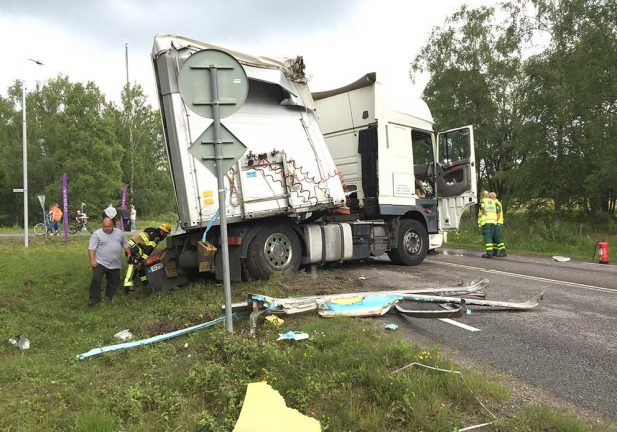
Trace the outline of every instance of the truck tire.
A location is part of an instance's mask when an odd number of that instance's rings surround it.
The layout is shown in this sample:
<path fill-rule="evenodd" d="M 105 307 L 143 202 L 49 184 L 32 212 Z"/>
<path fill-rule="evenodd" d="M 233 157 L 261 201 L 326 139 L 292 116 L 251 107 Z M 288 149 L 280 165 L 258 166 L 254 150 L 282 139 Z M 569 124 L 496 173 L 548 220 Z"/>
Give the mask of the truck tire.
<path fill-rule="evenodd" d="M 427 253 L 428 249 L 429 240 L 427 232 L 423 225 L 418 221 L 411 219 L 402 219 L 399 224 L 398 235 L 396 242 L 396 247 L 387 252 L 392 262 L 397 265 L 403 265 L 408 266 L 419 265 L 424 259 Z"/>
<path fill-rule="evenodd" d="M 252 279 L 268 279 L 274 272 L 289 273 L 296 272 L 299 267 L 301 259 L 301 245 L 297 235 L 293 229 L 285 225 L 281 225 L 277 227 L 271 226 L 259 227 L 259 231 L 250 244 L 247 251 L 247 256 L 244 260 L 245 268 L 248 277 Z"/>

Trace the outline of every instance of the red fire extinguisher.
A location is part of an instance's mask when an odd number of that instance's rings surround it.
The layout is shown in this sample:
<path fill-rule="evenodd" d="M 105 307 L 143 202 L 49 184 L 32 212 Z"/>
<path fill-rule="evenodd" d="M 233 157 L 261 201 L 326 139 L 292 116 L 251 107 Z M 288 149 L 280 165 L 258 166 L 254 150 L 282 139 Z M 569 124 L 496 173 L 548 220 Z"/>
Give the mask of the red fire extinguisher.
<path fill-rule="evenodd" d="M 608 264 L 609 262 L 609 248 L 608 243 L 604 240 L 602 240 L 597 242 L 597 248 L 599 259 L 598 263 L 603 264 Z"/>

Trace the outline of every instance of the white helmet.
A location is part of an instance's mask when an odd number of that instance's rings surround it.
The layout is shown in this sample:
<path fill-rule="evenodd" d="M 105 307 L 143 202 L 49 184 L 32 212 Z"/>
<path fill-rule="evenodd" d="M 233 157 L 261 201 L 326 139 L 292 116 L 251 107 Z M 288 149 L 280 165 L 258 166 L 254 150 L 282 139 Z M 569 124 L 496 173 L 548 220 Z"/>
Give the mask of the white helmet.
<path fill-rule="evenodd" d="M 116 209 L 114 207 L 110 207 L 105 210 L 105 214 L 110 218 L 112 219 L 116 217 L 117 213 Z"/>

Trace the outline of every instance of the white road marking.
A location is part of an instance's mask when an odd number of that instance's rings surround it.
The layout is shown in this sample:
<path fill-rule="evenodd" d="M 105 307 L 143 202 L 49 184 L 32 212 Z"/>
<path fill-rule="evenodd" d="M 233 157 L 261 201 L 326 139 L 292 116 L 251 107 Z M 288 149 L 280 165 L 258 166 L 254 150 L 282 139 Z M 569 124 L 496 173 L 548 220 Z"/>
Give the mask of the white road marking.
<path fill-rule="evenodd" d="M 457 326 L 472 332 L 479 331 L 481 330 L 479 329 L 447 318 L 438 318 L 440 321 L 445 322 L 449 324 Z"/>
<path fill-rule="evenodd" d="M 590 285 L 551 279 L 514 273 L 471 266 L 440 261 L 431 259 L 426 261 L 431 263 L 454 267 L 464 268 L 483 272 L 515 277 L 525 279 L 562 285 L 602 292 L 617 294 L 617 290 Z"/>

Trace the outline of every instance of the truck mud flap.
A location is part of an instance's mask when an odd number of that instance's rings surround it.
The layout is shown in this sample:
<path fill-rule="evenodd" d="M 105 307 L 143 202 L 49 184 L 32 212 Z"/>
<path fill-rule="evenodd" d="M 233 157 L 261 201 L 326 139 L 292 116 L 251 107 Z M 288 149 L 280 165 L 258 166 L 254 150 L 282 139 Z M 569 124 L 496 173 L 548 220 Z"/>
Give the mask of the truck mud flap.
<path fill-rule="evenodd" d="M 162 263 L 158 263 L 146 268 L 146 274 L 148 281 L 148 287 L 152 294 L 168 291 L 169 289 L 183 285 L 188 283 L 188 277 L 182 276 L 168 277 L 165 272 L 164 267 Z"/>

